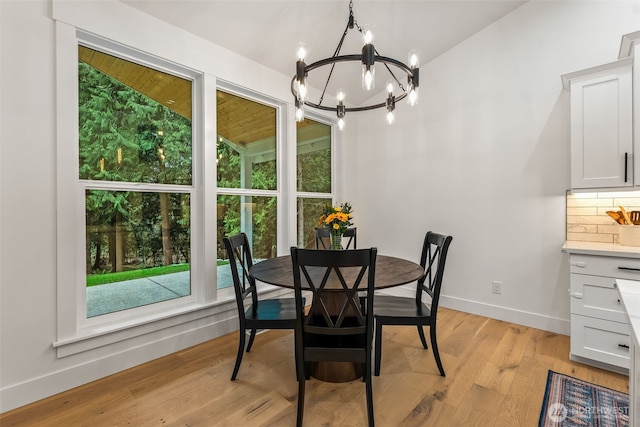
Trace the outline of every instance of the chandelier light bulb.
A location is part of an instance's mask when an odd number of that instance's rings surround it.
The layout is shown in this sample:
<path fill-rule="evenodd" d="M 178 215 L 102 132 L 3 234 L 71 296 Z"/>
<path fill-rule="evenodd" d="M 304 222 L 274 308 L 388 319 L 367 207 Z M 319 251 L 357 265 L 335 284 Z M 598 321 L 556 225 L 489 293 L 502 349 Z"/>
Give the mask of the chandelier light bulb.
<path fill-rule="evenodd" d="M 363 40 L 365 45 L 367 44 L 371 44 L 373 40 L 373 33 L 369 30 L 365 30 L 363 34 Z"/>
<path fill-rule="evenodd" d="M 419 58 L 417 51 L 413 50 L 409 52 L 409 60 L 408 60 L 410 68 L 415 68 L 418 66 Z"/>
<path fill-rule="evenodd" d="M 392 82 L 389 82 L 387 86 L 388 92 L 388 96 L 386 102 L 386 107 L 388 112 L 386 118 L 387 118 L 387 122 L 391 125 L 392 124 L 394 120 L 395 98 L 393 95 L 393 86 Z"/>
<path fill-rule="evenodd" d="M 306 80 L 307 78 L 307 72 L 305 68 L 306 66 L 304 59 L 306 55 L 307 50 L 305 45 L 301 43 L 298 46 L 297 55 L 298 59 L 296 62 L 296 82 L 297 98 L 304 102 L 307 94 Z"/>
<path fill-rule="evenodd" d="M 304 101 L 306 97 L 307 94 L 306 79 L 305 80 L 298 82 L 298 95 L 300 99 L 300 100 Z"/>
<path fill-rule="evenodd" d="M 364 39 L 365 43 L 362 49 L 362 88 L 368 91 L 374 88 L 375 68 L 374 69 L 375 57 L 375 47 L 371 43 L 372 37 L 371 31 L 367 30 L 364 34 Z"/>
<path fill-rule="evenodd" d="M 393 81 L 389 81 L 386 86 L 388 94 L 392 95 L 393 93 Z"/>
<path fill-rule="evenodd" d="M 408 98 L 408 103 L 410 106 L 414 106 L 417 104 L 418 100 L 418 88 L 412 86 L 409 91 Z"/>
<path fill-rule="evenodd" d="M 341 131 L 344 127 L 344 118 L 346 110 L 344 103 L 345 94 L 344 93 L 340 88 L 337 93 L 337 105 L 336 110 L 338 118 L 338 126 Z"/>
<path fill-rule="evenodd" d="M 391 111 L 389 111 L 386 116 L 387 121 L 389 125 L 393 124 L 394 120 L 394 113 Z"/>
<path fill-rule="evenodd" d="M 296 122 L 300 122 L 304 120 L 304 103 L 301 99 L 296 99 L 295 102 L 295 116 Z"/>
<path fill-rule="evenodd" d="M 363 65 L 362 80 L 362 88 L 368 91 L 375 87 L 375 68 L 372 66 Z"/>
<path fill-rule="evenodd" d="M 302 122 L 304 119 L 304 111 L 302 107 L 302 104 L 298 104 L 296 105 L 295 116 L 296 122 Z"/>
<path fill-rule="evenodd" d="M 297 55 L 297 59 L 301 61 L 304 61 L 307 54 L 307 49 L 305 44 L 304 43 L 300 43 L 298 46 L 296 53 Z"/>

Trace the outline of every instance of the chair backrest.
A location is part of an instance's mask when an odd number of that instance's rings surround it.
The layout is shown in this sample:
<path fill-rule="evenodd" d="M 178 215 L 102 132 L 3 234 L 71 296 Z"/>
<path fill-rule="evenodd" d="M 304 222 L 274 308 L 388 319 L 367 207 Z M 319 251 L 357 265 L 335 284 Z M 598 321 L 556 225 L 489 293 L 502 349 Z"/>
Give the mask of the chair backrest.
<path fill-rule="evenodd" d="M 350 335 L 361 334 L 366 335 L 369 345 L 372 339 L 374 282 L 377 248 L 343 251 L 310 250 L 292 247 L 291 252 L 294 276 L 294 284 L 298 321 L 303 332 L 322 335 Z M 301 302 L 303 291 L 310 291 L 312 295 L 311 308 L 305 314 Z M 367 298 L 363 300 L 359 296 L 359 291 L 367 291 Z M 365 300 L 367 307 L 362 307 Z"/>
<path fill-rule="evenodd" d="M 447 236 L 430 231 L 425 234 L 420 264 L 425 270 L 425 275 L 418 281 L 416 297 L 418 303 L 422 302 L 423 293 L 427 293 L 431 298 L 431 314 L 434 318 L 437 311 L 445 266 L 449 246 L 452 240 L 452 236 Z"/>
<path fill-rule="evenodd" d="M 240 316 L 244 316 L 245 311 L 244 306 L 244 300 L 250 293 L 253 307 L 257 307 L 258 300 L 255 281 L 249 274 L 249 268 L 253 265 L 253 261 L 250 247 L 248 239 L 245 233 L 241 233 L 223 239 L 229 259 L 234 288 Z"/>
<path fill-rule="evenodd" d="M 316 249 L 321 249 L 325 250 L 330 249 L 331 246 L 330 242 L 331 234 L 331 230 L 328 228 L 324 228 L 320 227 L 315 229 L 315 239 Z M 347 228 L 342 237 L 347 239 L 347 243 L 344 249 L 357 249 L 357 228 L 355 227 Z"/>

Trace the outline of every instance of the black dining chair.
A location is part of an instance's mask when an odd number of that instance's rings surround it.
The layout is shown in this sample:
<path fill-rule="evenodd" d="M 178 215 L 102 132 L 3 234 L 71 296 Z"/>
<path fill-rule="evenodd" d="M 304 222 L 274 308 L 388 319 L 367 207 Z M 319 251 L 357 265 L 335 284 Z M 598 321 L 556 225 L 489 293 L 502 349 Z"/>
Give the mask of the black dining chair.
<path fill-rule="evenodd" d="M 331 230 L 328 228 L 324 228 L 320 227 L 315 229 L 315 241 L 316 249 L 321 249 L 325 250 L 330 249 L 331 245 Z M 357 227 L 349 227 L 343 235 L 343 239 L 347 239 L 346 241 L 346 245 L 343 245 L 344 249 L 357 249 Z"/>
<path fill-rule="evenodd" d="M 417 282 L 415 298 L 379 295 L 375 297 L 374 309 L 375 325 L 375 367 L 374 372 L 377 377 L 380 373 L 382 342 L 382 325 L 401 325 L 416 326 L 424 349 L 428 348 L 425 338 L 423 327 L 428 325 L 430 329 L 430 339 L 435 359 L 441 376 L 445 376 L 445 372 L 441 361 L 437 344 L 436 329 L 437 312 L 446 260 L 449 246 L 452 240 L 452 236 L 447 236 L 428 231 L 424 239 L 420 263 L 425 270 L 424 276 Z M 422 301 L 425 293 L 431 301 L 430 307 Z"/>
<path fill-rule="evenodd" d="M 297 376 L 299 384 L 298 393 L 297 426 L 302 427 L 305 398 L 305 384 L 311 373 L 312 362 L 348 362 L 355 363 L 362 367 L 366 391 L 368 426 L 374 426 L 372 375 L 373 312 L 375 269 L 377 252 L 377 248 L 345 251 L 334 251 L 299 249 L 292 246 L 291 251 L 293 270 L 297 317 L 295 333 L 295 349 Z M 302 293 L 310 290 L 312 297 L 312 302 L 307 314 L 300 305 Z M 354 279 L 345 279 L 344 271 L 348 268 L 356 268 L 358 274 L 346 275 Z M 367 298 L 363 300 L 358 295 L 359 290 L 366 290 Z"/>
<path fill-rule="evenodd" d="M 284 298 L 259 300 L 255 281 L 249 274 L 249 268 L 253 265 L 253 261 L 249 242 L 245 233 L 223 238 L 229 260 L 238 310 L 239 324 L 239 345 L 235 364 L 231 380 L 235 380 L 239 370 L 245 348 L 246 331 L 250 329 L 250 337 L 245 351 L 250 352 L 258 329 L 294 329 L 296 320 L 295 298 Z M 304 300 L 300 303 L 304 306 Z"/>

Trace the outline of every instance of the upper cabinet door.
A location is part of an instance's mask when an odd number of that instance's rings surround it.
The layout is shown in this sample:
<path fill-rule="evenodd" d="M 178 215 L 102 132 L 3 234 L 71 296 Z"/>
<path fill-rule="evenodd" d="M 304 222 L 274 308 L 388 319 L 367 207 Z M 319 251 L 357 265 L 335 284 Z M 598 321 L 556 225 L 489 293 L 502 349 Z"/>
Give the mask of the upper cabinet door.
<path fill-rule="evenodd" d="M 620 61 L 613 66 L 598 67 L 585 74 L 578 72 L 569 76 L 571 96 L 571 187 L 575 189 L 632 187 L 634 166 L 632 119 L 632 66 L 630 61 Z"/>

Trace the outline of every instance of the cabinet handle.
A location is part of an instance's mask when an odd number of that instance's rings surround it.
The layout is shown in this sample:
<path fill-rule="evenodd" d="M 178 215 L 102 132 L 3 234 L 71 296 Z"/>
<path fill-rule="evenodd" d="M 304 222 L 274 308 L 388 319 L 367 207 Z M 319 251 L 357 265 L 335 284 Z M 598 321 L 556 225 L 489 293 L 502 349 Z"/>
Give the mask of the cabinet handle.
<path fill-rule="evenodd" d="M 623 266 L 619 266 L 618 269 L 619 270 L 631 271 L 640 272 L 640 268 L 630 267 Z"/>
<path fill-rule="evenodd" d="M 618 344 L 618 346 L 625 349 L 629 349 L 629 345 L 623 344 Z"/>
<path fill-rule="evenodd" d="M 625 152 L 625 158 L 624 156 L 625 161 L 624 170 L 624 182 L 627 183 L 628 179 L 628 154 L 629 153 Z"/>
<path fill-rule="evenodd" d="M 584 262 L 571 262 L 570 265 L 573 266 L 581 268 L 585 268 L 586 267 L 586 263 Z"/>
<path fill-rule="evenodd" d="M 570 293 L 570 296 L 577 299 L 581 299 L 583 298 L 583 294 L 581 293 L 577 293 L 573 292 L 575 293 Z"/>

